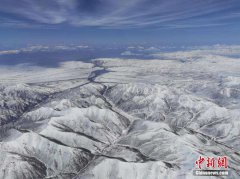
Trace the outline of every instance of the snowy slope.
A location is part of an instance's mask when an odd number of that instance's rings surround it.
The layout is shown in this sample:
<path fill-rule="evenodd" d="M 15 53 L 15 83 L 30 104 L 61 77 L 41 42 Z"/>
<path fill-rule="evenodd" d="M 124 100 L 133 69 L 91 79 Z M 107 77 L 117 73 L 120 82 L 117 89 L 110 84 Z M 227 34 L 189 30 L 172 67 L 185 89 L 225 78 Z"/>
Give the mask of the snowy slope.
<path fill-rule="evenodd" d="M 107 179 L 128 178 L 132 179 L 195 178 L 192 174 L 195 167 L 195 162 L 199 156 L 228 156 L 231 173 L 230 178 L 239 178 L 240 150 L 240 62 L 238 58 L 230 56 L 238 54 L 240 48 L 220 46 L 209 50 L 205 49 L 154 54 L 156 59 L 150 60 L 126 59 L 94 59 L 92 63 L 74 62 L 65 62 L 58 67 L 54 68 L 31 67 L 33 71 L 18 67 L 3 67 L 0 88 L 0 117 L 1 121 L 0 138 L 0 178 L 6 179 L 33 178 L 48 178 Z"/>

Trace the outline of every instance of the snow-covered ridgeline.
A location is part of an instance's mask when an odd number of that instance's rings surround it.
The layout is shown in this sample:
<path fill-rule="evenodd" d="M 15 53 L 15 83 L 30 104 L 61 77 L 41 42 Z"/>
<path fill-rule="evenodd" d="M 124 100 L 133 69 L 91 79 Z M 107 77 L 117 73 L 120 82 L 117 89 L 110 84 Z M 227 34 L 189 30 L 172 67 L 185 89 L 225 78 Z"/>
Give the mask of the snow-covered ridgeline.
<path fill-rule="evenodd" d="M 1 153 L 0 178 L 108 178 L 193 178 L 192 173 L 195 161 L 200 155 L 207 156 L 219 156 L 228 155 L 232 179 L 239 177 L 238 168 L 240 161 L 239 149 L 240 145 L 240 82 L 239 77 L 240 61 L 236 58 L 217 55 L 202 54 L 203 58 L 184 60 L 193 53 L 189 51 L 175 54 L 167 53 L 164 60 L 110 59 L 95 59 L 92 64 L 79 62 L 68 62 L 55 69 L 36 70 L 31 78 L 27 70 L 18 70 L 5 68 L 0 89 L 1 105 L 1 120 L 5 122 L 1 129 L 1 138 L 0 149 Z M 45 74 L 52 74 L 47 78 Z M 27 83 L 21 84 L 16 82 Z"/>

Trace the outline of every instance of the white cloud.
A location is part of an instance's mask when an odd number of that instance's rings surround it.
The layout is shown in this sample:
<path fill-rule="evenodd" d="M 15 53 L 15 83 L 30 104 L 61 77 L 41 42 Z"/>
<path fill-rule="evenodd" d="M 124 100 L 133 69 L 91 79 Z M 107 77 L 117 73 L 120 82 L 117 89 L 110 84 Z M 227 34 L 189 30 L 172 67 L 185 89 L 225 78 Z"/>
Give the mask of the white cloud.
<path fill-rule="evenodd" d="M 17 54 L 21 51 L 19 50 L 6 50 L 4 51 L 0 51 L 0 55 L 14 54 Z"/>
<path fill-rule="evenodd" d="M 37 0 L 2 0 L 0 8 L 0 12 L 10 14 L 9 19 L 13 20 L 14 15 L 21 18 L 25 23 L 29 20 L 35 21 L 31 23 L 55 24 L 66 23 L 78 26 L 98 26 L 108 28 L 135 27 L 139 27 L 155 25 L 160 27 L 177 28 L 202 27 L 204 23 L 207 26 L 212 26 L 220 24 L 211 22 L 209 23 L 201 22 L 201 24 L 180 23 L 176 23 L 176 21 L 181 21 L 195 17 L 200 17 L 207 14 L 215 13 L 228 8 L 234 7 L 235 4 L 233 0 L 225 1 L 220 1 L 216 0 L 210 1 L 200 1 L 184 0 L 180 1 L 174 0 L 170 1 L 142 0 L 125 0 L 117 1 L 107 0 L 103 1 L 99 0 L 60 0 L 56 1 L 42 0 L 41 1 Z M 212 17 L 213 21 L 227 15 L 223 13 L 220 15 Z M 212 18 L 208 18 L 209 21 Z"/>
<path fill-rule="evenodd" d="M 40 52 L 47 51 L 52 51 L 71 50 L 86 49 L 90 47 L 86 45 L 58 45 L 54 46 L 34 45 L 36 46 L 31 46 L 27 47 L 14 50 L 6 50 L 0 51 L 0 55 L 17 54 L 23 52 L 33 52 L 42 51 Z"/>

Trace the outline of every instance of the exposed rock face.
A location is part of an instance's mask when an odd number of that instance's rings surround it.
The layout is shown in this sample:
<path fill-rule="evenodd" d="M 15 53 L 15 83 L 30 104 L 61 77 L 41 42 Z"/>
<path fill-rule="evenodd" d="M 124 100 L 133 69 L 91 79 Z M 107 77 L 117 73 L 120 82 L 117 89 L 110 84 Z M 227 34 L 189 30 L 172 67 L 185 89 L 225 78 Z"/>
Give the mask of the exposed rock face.
<path fill-rule="evenodd" d="M 0 86 L 0 109 L 1 133 L 0 154 L 0 178 L 6 179 L 33 178 L 69 178 L 86 179 L 95 178 L 106 179 L 129 178 L 133 179 L 178 178 L 193 178 L 192 172 L 196 161 L 199 156 L 222 156 L 227 155 L 229 159 L 230 178 L 239 178 L 240 152 L 240 82 L 239 78 L 240 60 L 231 58 L 222 58 L 214 59 L 208 57 L 195 60 L 140 60 L 98 59 L 89 64 L 74 62 L 66 63 L 59 68 L 65 73 L 50 79 L 46 77 L 39 81 L 38 77 L 34 83 L 34 76 L 30 81 L 20 75 L 15 75 L 15 80 L 11 83 L 2 82 Z M 168 54 L 169 58 L 176 58 L 175 54 Z M 19 70 L 19 74 L 26 73 Z"/>

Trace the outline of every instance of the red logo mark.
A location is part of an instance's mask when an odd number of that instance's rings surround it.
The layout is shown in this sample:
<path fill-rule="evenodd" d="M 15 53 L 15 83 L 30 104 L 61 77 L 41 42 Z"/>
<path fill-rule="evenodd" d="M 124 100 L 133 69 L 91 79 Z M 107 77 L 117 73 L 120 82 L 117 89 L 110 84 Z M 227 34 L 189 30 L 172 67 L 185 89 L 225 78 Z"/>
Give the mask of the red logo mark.
<path fill-rule="evenodd" d="M 217 167 L 218 168 L 228 168 L 228 160 L 227 162 L 228 158 L 225 156 L 216 158 L 212 157 L 208 157 L 204 158 L 205 157 L 200 156 L 198 160 L 194 163 L 196 164 L 198 169 L 202 169 L 203 166 L 207 168 L 212 168 L 212 169 Z M 216 166 L 215 164 L 216 161 Z"/>
<path fill-rule="evenodd" d="M 195 162 L 199 169 L 203 168 L 201 166 L 205 160 L 205 159 L 200 156 L 198 160 Z"/>
<path fill-rule="evenodd" d="M 221 167 L 228 168 L 227 157 L 225 156 L 223 157 L 218 157 L 218 167 L 221 168 Z"/>

